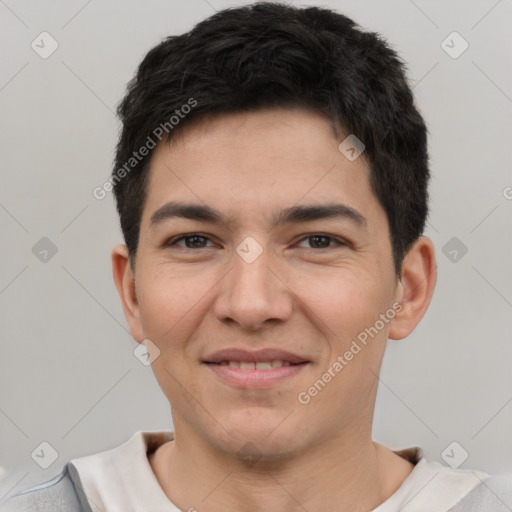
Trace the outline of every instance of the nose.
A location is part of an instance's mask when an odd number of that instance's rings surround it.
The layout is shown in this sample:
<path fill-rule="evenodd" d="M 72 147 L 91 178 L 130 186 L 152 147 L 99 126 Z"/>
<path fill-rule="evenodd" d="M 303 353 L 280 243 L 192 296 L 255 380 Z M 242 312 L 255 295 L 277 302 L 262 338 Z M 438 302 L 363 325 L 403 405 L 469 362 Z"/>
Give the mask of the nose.
<path fill-rule="evenodd" d="M 221 282 L 219 292 L 214 305 L 215 316 L 221 321 L 236 323 L 243 329 L 253 331 L 261 329 L 267 323 L 284 321 L 290 317 L 293 307 L 293 295 L 283 275 L 280 275 L 279 267 L 267 250 L 263 251 L 254 261 L 250 262 L 234 251 L 233 256 L 230 262 L 231 269 Z"/>

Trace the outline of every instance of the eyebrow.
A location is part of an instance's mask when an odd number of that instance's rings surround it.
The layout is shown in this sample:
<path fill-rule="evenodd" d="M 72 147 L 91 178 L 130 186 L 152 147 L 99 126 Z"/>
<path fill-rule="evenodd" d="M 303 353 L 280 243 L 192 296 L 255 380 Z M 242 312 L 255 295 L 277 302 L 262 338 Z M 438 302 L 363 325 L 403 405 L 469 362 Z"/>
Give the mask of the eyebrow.
<path fill-rule="evenodd" d="M 328 219 L 345 219 L 351 221 L 360 227 L 367 227 L 367 219 L 359 212 L 353 208 L 344 204 L 339 203 L 319 204 L 295 206 L 284 209 L 273 215 L 271 219 L 272 226 L 275 227 L 290 223 L 304 223 L 317 220 Z M 182 218 L 196 221 L 200 221 L 227 225 L 228 227 L 234 224 L 233 219 L 224 216 L 221 212 L 207 205 L 177 202 L 168 202 L 153 213 L 150 219 L 150 227 L 154 227 L 159 224 L 169 219 L 176 218 Z"/>

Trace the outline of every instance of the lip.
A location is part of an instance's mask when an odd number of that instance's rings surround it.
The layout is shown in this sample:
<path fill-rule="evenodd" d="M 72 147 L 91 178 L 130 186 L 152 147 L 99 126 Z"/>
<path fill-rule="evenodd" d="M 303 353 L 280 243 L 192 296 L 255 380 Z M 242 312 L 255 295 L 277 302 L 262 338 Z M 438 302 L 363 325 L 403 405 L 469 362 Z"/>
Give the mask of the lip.
<path fill-rule="evenodd" d="M 219 350 L 205 357 L 202 363 L 219 363 L 223 361 L 254 362 L 260 362 L 276 360 L 288 361 L 292 364 L 311 362 L 306 358 L 294 353 L 278 349 L 268 348 L 252 351 L 236 348 L 229 348 L 227 349 Z M 267 372 L 271 372 L 274 370 L 262 370 Z M 251 370 L 243 370 L 247 372 L 251 372 Z"/>
<path fill-rule="evenodd" d="M 286 366 L 264 370 L 245 370 L 238 368 L 203 362 L 202 364 L 213 372 L 220 380 L 233 387 L 240 389 L 264 389 L 273 387 L 283 383 L 285 381 L 294 377 L 304 370 L 310 363 L 306 362 L 298 363 L 291 366 Z M 249 362 L 249 359 L 244 360 Z"/>

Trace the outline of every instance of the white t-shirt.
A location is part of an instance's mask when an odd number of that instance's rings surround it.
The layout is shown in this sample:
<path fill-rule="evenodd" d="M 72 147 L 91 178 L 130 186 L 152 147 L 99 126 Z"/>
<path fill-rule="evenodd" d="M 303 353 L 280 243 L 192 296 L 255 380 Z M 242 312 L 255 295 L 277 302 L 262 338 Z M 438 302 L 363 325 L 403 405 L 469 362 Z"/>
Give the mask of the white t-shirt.
<path fill-rule="evenodd" d="M 78 473 L 90 506 L 93 512 L 182 512 L 168 498 L 159 484 L 148 460 L 148 454 L 164 443 L 174 439 L 173 431 L 137 431 L 127 442 L 110 450 L 71 460 L 69 464 L 73 466 Z M 453 469 L 436 462 L 426 461 L 419 447 L 394 452 L 415 463 L 415 467 L 398 490 L 383 503 L 371 512 L 426 512 L 424 511 L 446 512 L 463 498 L 487 476 L 485 472 L 460 469 Z M 200 510 L 200 502 L 189 506 Z"/>

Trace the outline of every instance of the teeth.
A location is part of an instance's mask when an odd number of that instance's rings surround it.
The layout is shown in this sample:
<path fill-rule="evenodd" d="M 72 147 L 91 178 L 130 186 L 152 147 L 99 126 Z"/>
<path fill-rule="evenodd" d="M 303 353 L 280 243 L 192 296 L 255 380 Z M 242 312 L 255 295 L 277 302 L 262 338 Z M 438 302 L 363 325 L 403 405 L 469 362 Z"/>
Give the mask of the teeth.
<path fill-rule="evenodd" d="M 276 360 L 258 362 L 257 363 L 251 362 L 227 361 L 221 361 L 219 364 L 223 366 L 229 365 L 230 367 L 237 368 L 245 370 L 268 370 L 285 366 L 289 366 L 292 364 L 288 361 Z"/>

